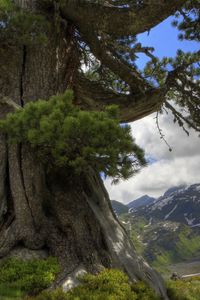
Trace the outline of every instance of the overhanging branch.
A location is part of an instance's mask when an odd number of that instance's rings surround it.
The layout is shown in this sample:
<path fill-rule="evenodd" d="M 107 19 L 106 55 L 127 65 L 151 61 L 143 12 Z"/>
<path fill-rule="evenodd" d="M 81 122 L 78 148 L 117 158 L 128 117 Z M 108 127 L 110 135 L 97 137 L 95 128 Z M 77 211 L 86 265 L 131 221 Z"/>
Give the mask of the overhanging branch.
<path fill-rule="evenodd" d="M 184 122 L 190 127 L 197 131 L 200 131 L 200 128 L 199 128 L 194 124 L 187 118 L 174 108 L 170 103 L 166 101 L 165 103 L 165 107 L 169 109 L 172 113 L 178 120 L 182 120 Z M 189 134 L 188 131 L 186 131 L 184 127 L 183 126 L 182 124 L 183 129 L 187 132 L 186 133 Z"/>
<path fill-rule="evenodd" d="M 128 95 L 117 93 L 105 88 L 100 84 L 98 82 L 87 79 L 82 73 L 77 76 L 77 81 L 75 85 L 75 96 L 77 101 L 80 102 L 76 103 L 84 109 L 91 110 L 103 110 L 107 104 L 108 105 L 115 104 L 119 106 L 120 114 L 120 122 L 130 122 L 135 121 L 144 117 L 150 114 L 159 110 L 165 100 L 165 91 L 161 89 L 157 88 L 153 88 L 145 93 L 136 96 L 132 95 Z"/>
<path fill-rule="evenodd" d="M 98 29 L 98 31 L 102 31 L 116 37 L 120 37 L 126 35 L 135 35 L 149 30 L 161 22 L 169 16 L 173 14 L 179 9 L 183 6 L 186 0 L 163 0 L 155 1 L 157 0 L 146 1 L 140 8 L 137 5 L 126 8 L 127 7 L 115 7 L 111 5 L 108 5 L 107 1 L 99 3 L 91 1 L 79 0 L 67 0 L 61 9 L 62 16 L 76 24 L 79 28 L 83 28 L 89 25 L 91 29 Z"/>
<path fill-rule="evenodd" d="M 82 29 L 83 35 L 83 37 L 90 47 L 91 50 L 95 57 L 101 61 L 101 63 L 107 67 L 113 72 L 117 75 L 125 82 L 129 85 L 133 93 L 135 94 L 143 92 L 147 89 L 151 87 L 134 67 L 130 65 L 124 63 L 123 60 L 115 56 L 111 53 L 110 49 L 103 45 L 96 35 L 96 34 L 90 31 L 83 31 Z"/>

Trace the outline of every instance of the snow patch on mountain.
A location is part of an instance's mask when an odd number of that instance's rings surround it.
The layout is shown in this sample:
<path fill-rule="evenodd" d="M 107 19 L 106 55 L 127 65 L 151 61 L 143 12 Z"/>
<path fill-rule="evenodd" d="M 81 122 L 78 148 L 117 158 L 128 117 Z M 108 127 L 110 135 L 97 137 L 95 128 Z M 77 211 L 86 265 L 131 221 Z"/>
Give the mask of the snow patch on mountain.
<path fill-rule="evenodd" d="M 151 226 L 152 222 L 152 217 L 151 217 L 148 224 L 143 227 L 145 228 Z"/>
<path fill-rule="evenodd" d="M 198 186 L 196 186 L 196 191 L 200 191 L 200 185 Z"/>
<path fill-rule="evenodd" d="M 152 203 L 141 208 L 136 209 L 136 212 L 132 213 L 140 216 L 144 216 L 149 219 L 151 218 L 151 223 L 154 224 L 158 221 L 162 221 L 164 220 L 186 224 L 190 227 L 200 223 L 200 183 L 196 184 L 189 186 L 183 186 L 171 188 L 167 191 L 160 197 Z"/>
<path fill-rule="evenodd" d="M 194 225 L 192 225 L 191 228 L 196 227 L 200 227 L 200 223 Z"/>
<path fill-rule="evenodd" d="M 161 200 L 157 199 L 159 200 L 155 202 L 151 208 L 152 212 L 153 211 L 157 209 L 161 210 L 163 207 L 170 203 L 172 203 L 170 202 L 174 199 L 173 198 L 172 196 L 162 199 L 164 198 L 159 199 Z"/>
<path fill-rule="evenodd" d="M 166 220 L 166 218 L 167 220 L 169 216 L 174 212 L 178 205 L 177 203 L 172 210 L 166 215 L 164 219 Z"/>
<path fill-rule="evenodd" d="M 191 226 L 193 226 L 193 222 L 197 219 L 196 218 L 192 218 L 190 219 L 185 216 L 185 220 L 186 220 L 188 225 Z"/>

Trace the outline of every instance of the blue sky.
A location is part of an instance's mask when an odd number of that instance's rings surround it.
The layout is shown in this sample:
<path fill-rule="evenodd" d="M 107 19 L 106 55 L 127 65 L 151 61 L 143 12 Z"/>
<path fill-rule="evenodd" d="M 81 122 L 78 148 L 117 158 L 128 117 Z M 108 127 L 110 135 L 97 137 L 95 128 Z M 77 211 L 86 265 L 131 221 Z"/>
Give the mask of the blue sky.
<path fill-rule="evenodd" d="M 181 49 L 186 52 L 191 51 L 196 51 L 200 49 L 200 47 L 199 43 L 191 41 L 182 41 L 178 40 L 178 35 L 179 31 L 174 27 L 171 24 L 174 18 L 175 17 L 170 17 L 152 29 L 149 34 L 146 32 L 142 34 L 138 35 L 138 42 L 141 42 L 143 46 L 151 46 L 155 48 L 155 50 L 154 54 L 160 58 L 164 56 L 170 57 L 174 57 L 176 54 L 176 50 Z M 148 59 L 145 55 L 141 54 L 139 59 L 138 61 L 138 65 L 140 68 L 144 67 L 145 63 L 149 60 Z"/>

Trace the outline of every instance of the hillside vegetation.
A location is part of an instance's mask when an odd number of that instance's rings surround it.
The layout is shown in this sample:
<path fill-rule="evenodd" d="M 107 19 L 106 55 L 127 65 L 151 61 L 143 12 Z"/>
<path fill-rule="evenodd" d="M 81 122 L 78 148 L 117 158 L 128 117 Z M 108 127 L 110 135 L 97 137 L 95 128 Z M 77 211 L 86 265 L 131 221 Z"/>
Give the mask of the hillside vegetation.
<path fill-rule="evenodd" d="M 194 277 L 186 280 L 169 281 L 168 284 L 168 294 L 171 300 L 199 300 L 200 298 L 200 277 Z"/>
<path fill-rule="evenodd" d="M 38 260 L 26 262 L 14 259 L 7 259 L 2 266 L 0 276 L 0 299 L 3 300 L 103 300 L 162 300 L 153 291 L 142 282 L 132 283 L 124 273 L 118 270 L 114 269 L 109 270 L 105 269 L 97 275 L 87 274 L 79 278 L 80 282 L 80 285 L 65 293 L 61 288 L 51 291 L 45 290 L 45 288 L 49 286 L 55 278 L 55 276 L 59 269 L 58 265 L 54 258 L 50 258 L 46 260 Z M 167 284 L 167 291 L 171 300 L 200 300 L 200 277 L 195 277 L 186 280 L 168 281 Z"/>
<path fill-rule="evenodd" d="M 134 205 L 134 201 L 132 201 L 126 206 L 129 207 L 129 212 L 124 214 L 122 210 L 117 214 L 121 222 L 128 232 L 139 254 L 143 255 L 148 262 L 156 269 L 164 274 L 170 275 L 171 269 L 168 269 L 169 265 L 172 265 L 183 262 L 188 263 L 194 260 L 200 261 L 200 228 L 199 224 L 200 206 L 200 184 L 196 184 L 186 187 L 183 186 L 171 188 L 164 193 L 164 195 L 153 201 L 149 201 L 145 204 L 139 207 Z M 182 275 L 187 273 L 187 269 L 185 266 L 185 270 Z M 148 201 L 148 196 L 144 196 Z M 196 271 L 200 273 L 200 269 Z"/>
<path fill-rule="evenodd" d="M 38 260 L 26 262 L 14 259 L 8 259 L 3 263 L 0 276 L 0 299 L 7 300 L 76 300 L 103 300 L 101 299 L 110 300 L 159 300 L 160 298 L 154 294 L 154 292 L 142 282 L 133 283 L 129 281 L 128 276 L 116 269 L 104 270 L 97 275 L 87 274 L 79 279 L 81 284 L 77 287 L 65 293 L 61 288 L 51 291 L 44 290 L 55 280 L 55 276 L 59 269 L 57 262 L 52 258 L 45 260 Z"/>

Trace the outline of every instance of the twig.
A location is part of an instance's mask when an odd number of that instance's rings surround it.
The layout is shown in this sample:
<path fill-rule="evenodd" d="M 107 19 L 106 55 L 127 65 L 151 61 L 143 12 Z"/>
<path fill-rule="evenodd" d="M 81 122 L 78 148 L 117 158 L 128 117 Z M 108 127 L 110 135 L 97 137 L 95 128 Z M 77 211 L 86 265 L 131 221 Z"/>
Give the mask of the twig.
<path fill-rule="evenodd" d="M 171 153 L 172 149 L 172 148 L 169 144 L 165 138 L 164 133 L 163 135 L 162 130 L 159 125 L 159 113 L 157 110 L 156 116 L 155 120 L 156 119 L 157 130 L 158 129 L 160 137 L 168 147 L 168 148 Z"/>

